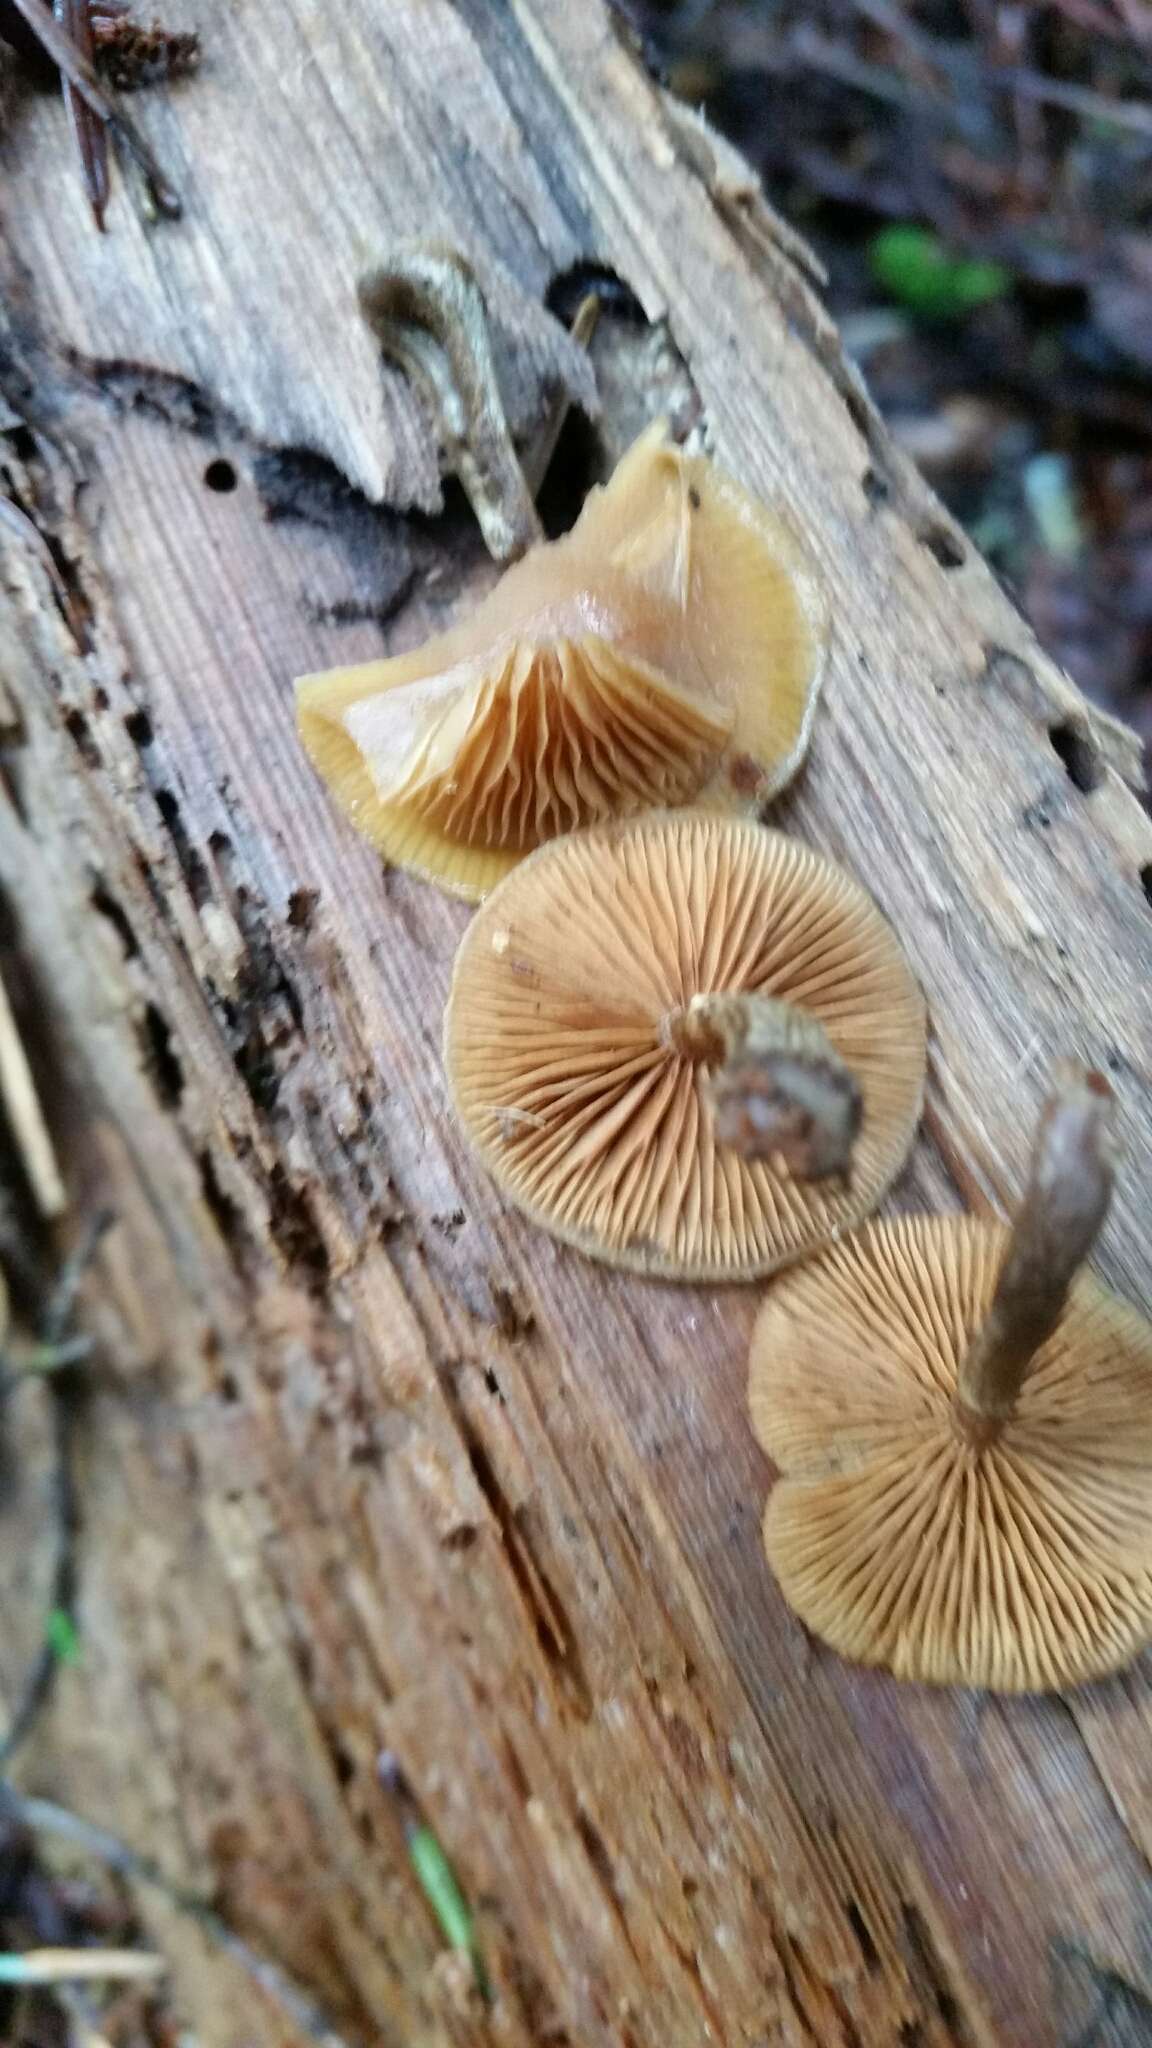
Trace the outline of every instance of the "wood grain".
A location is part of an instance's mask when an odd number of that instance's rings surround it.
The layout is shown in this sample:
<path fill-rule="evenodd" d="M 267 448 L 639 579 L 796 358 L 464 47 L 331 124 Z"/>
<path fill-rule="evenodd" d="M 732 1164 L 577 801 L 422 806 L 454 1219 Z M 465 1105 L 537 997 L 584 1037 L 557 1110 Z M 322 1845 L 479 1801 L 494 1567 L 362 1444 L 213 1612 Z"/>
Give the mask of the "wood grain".
<path fill-rule="evenodd" d="M 84 1430 L 83 1664 L 70 1672 L 23 1774 L 216 1892 L 229 1919 L 325 2001 L 349 2041 L 628 2048 L 1125 2044 L 1152 2040 L 1152 1700 L 1148 1667 L 1066 1699 L 1006 1703 L 898 1687 L 807 1644 L 767 1575 L 757 1530 L 769 1474 L 744 1421 L 744 1355 L 758 1291 L 669 1289 L 602 1272 L 531 1231 L 478 1174 L 450 1117 L 439 1059 L 440 1012 L 465 908 L 380 867 L 332 813 L 292 737 L 291 676 L 412 644 L 493 577 L 455 498 L 435 521 L 398 516 L 439 496 L 427 427 L 347 318 L 360 258 L 400 231 L 448 234 L 506 286 L 505 352 L 517 350 L 520 426 L 541 414 L 561 357 L 543 294 L 575 262 L 609 265 L 634 291 L 651 327 L 606 321 L 595 345 L 606 461 L 646 410 L 685 405 L 741 481 L 790 508 L 834 593 L 835 651 L 809 772 L 775 818 L 858 873 L 899 929 L 928 996 L 934 1037 L 925 1133 L 894 1203 L 999 1210 L 1016 1196 L 1046 1067 L 1062 1051 L 1101 1063 L 1117 1086 L 1128 1154 L 1099 1269 L 1150 1309 L 1152 826 L 1127 786 L 1135 751 L 1044 658 L 1003 592 L 889 442 L 770 210 L 667 106 L 597 3 L 407 0 L 390 8 L 204 2 L 202 74 L 142 117 L 188 200 L 183 226 L 139 231 L 121 194 L 100 244 L 69 178 L 56 102 L 19 98 L 0 152 L 3 393 L 19 427 L 0 444 L 4 476 L 65 562 L 75 601 L 69 626 L 37 561 L 3 534 L 5 980 L 36 1012 L 35 1071 L 77 1204 L 110 1198 L 118 1213 L 87 1306 L 102 1345 Z M 375 1760 L 391 1748 L 472 1901 L 494 1997 L 485 2007 L 440 1947 Z M 179 2005 L 205 2048 L 260 2048 L 289 2038 L 279 2014 L 186 1923 L 160 1914 L 153 1933 L 176 1959 Z M 236 489 L 206 488 L 209 463 L 232 464 Z"/>

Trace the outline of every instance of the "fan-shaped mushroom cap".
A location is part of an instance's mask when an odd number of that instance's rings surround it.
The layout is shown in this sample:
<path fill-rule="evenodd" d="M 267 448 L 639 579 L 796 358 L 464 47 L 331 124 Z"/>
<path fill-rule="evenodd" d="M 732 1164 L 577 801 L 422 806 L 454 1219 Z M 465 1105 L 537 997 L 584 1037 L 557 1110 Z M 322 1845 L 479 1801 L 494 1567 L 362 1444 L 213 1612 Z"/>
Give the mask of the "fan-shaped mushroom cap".
<path fill-rule="evenodd" d="M 925 1056 L 923 1004 L 890 928 L 856 883 L 802 845 L 749 821 L 686 809 L 574 834 L 539 850 L 502 883 L 476 915 L 458 954 L 446 1020 L 445 1057 L 459 1115 L 483 1162 L 521 1207 L 551 1232 L 595 1257 L 666 1278 L 741 1280 L 764 1274 L 843 1230 L 875 1204 L 906 1156 L 918 1118 Z M 679 1049 L 704 997 L 768 996 L 810 1012 L 858 1081 L 864 1108 L 850 1183 L 794 1179 L 780 1156 L 752 1159 L 716 1141 L 706 1058 Z"/>
<path fill-rule="evenodd" d="M 478 898 L 526 852 L 568 829 L 698 797 L 719 809 L 761 803 L 791 778 L 806 748 L 823 655 L 825 616 L 817 577 L 788 527 L 705 460 L 668 447 L 660 423 L 641 437 L 565 539 L 535 548 L 505 575 L 471 618 L 406 656 L 302 679 L 297 688 L 300 733 L 315 764 L 353 821 L 389 858 L 469 898 Z"/>
<path fill-rule="evenodd" d="M 1011 1233 L 970 1219 L 914 1217 L 873 1223 L 779 1283 L 761 1310 L 750 1354 L 750 1406 L 755 1433 L 783 1472 L 770 1497 L 764 1524 L 765 1549 L 787 1599 L 808 1627 L 848 1658 L 889 1668 L 900 1678 L 1018 1692 L 1057 1688 L 1115 1670 L 1152 1636 L 1152 1327 L 1085 1273 L 1075 1281 L 1057 1329 L 1037 1353 L 1012 1420 L 996 1443 L 977 1452 L 955 1426 L 954 1400 L 960 1363 L 988 1315 Z"/>

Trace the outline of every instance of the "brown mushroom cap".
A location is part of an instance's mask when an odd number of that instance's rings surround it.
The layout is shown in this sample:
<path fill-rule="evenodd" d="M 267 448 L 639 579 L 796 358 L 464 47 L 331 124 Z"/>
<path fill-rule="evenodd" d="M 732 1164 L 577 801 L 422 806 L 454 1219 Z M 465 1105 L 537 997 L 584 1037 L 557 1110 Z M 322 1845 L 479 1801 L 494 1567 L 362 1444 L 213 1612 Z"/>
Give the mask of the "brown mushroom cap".
<path fill-rule="evenodd" d="M 925 1054 L 923 1004 L 890 927 L 855 882 L 799 843 L 747 820 L 682 809 L 575 834 L 537 851 L 500 885 L 473 920 L 458 954 L 446 1019 L 445 1058 L 458 1112 L 486 1167 L 533 1220 L 590 1255 L 658 1277 L 724 1281 L 765 1274 L 849 1226 L 877 1201 L 906 1156 L 919 1114 Z M 715 1140 L 707 1066 L 678 1050 L 668 1021 L 686 1015 L 695 998 L 729 992 L 774 996 L 813 1014 L 860 1084 L 864 1109 L 850 1183 L 794 1179 L 780 1157 L 748 1159 Z"/>
<path fill-rule="evenodd" d="M 783 1472 L 771 1495 L 764 1522 L 765 1549 L 787 1600 L 808 1627 L 845 1656 L 913 1680 L 1022 1692 L 1056 1688 L 1116 1670 L 1152 1636 L 1152 1326 L 1085 1273 L 1074 1282 L 1062 1318 L 1036 1356 L 1012 1419 L 997 1442 L 977 1453 L 957 1428 L 953 1408 L 959 1365 L 989 1312 L 1010 1233 L 970 1219 L 914 1217 L 872 1224 L 780 1283 L 761 1310 L 750 1355 L 750 1407 L 756 1435 Z"/>
<path fill-rule="evenodd" d="M 299 729 L 310 756 L 357 827 L 391 859 L 476 900 L 526 852 L 565 830 L 696 797 L 719 808 L 747 808 L 770 797 L 795 773 L 806 749 L 822 663 L 826 623 L 818 578 L 788 526 L 702 457 L 690 458 L 668 445 L 659 422 L 642 436 L 563 540 L 535 548 L 505 575 L 471 618 L 408 655 L 303 679 L 297 684 Z"/>

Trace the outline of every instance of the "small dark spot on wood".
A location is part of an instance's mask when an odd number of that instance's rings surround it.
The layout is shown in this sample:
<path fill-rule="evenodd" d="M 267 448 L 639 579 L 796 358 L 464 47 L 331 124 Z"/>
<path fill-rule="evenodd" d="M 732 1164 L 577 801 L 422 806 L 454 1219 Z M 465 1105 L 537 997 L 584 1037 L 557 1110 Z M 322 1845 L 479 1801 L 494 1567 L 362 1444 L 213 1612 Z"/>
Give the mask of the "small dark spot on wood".
<path fill-rule="evenodd" d="M 1139 870 L 1139 880 L 1145 897 L 1150 906 L 1152 906 L 1152 863 L 1147 863 Z"/>
<path fill-rule="evenodd" d="M 93 693 L 93 708 L 99 714 L 106 714 L 110 707 L 110 700 L 107 690 L 102 686 L 97 686 Z"/>
<path fill-rule="evenodd" d="M 497 1376 L 490 1366 L 484 1369 L 484 1380 L 487 1391 L 495 1398 L 503 1402 L 504 1398 Z"/>
<path fill-rule="evenodd" d="M 477 1540 L 479 1532 L 475 1524 L 463 1523 L 453 1528 L 443 1540 L 443 1548 L 455 1552 L 463 1552 L 471 1549 Z"/>
<path fill-rule="evenodd" d="M 238 1403 L 240 1399 L 240 1392 L 238 1384 L 233 1374 L 226 1371 L 220 1377 L 217 1390 L 221 1400 L 228 1404 Z"/>
<path fill-rule="evenodd" d="M 211 1153 L 206 1150 L 198 1154 L 197 1161 L 203 1199 L 225 1243 L 234 1246 L 243 1238 L 243 1221 L 241 1209 L 221 1185 Z"/>
<path fill-rule="evenodd" d="M 850 380 L 841 386 L 840 394 L 851 421 L 868 444 L 872 444 L 876 431 L 876 423 L 871 406 L 866 398 Z"/>
<path fill-rule="evenodd" d="M 330 1274 L 330 1259 L 306 1189 L 293 1185 L 283 1167 L 276 1163 L 268 1177 L 269 1229 L 287 1264 L 302 1271 L 310 1291 L 323 1294 Z"/>
<path fill-rule="evenodd" d="M 217 828 L 210 833 L 208 843 L 209 849 L 216 861 L 222 861 L 232 854 L 232 842 L 228 834 Z"/>
<path fill-rule="evenodd" d="M 136 709 L 125 717 L 124 723 L 127 736 L 137 748 L 142 750 L 154 744 L 154 732 L 151 719 L 143 709 Z"/>
<path fill-rule="evenodd" d="M 1038 800 L 1025 807 L 1020 819 L 1026 829 L 1046 830 L 1050 828 L 1052 822 L 1051 813 L 1044 800 Z"/>
<path fill-rule="evenodd" d="M 5 747 L 0 753 L 0 788 L 7 799 L 13 812 L 22 826 L 27 826 L 28 818 L 20 774 L 14 750 Z"/>
<path fill-rule="evenodd" d="M 921 545 L 925 547 L 942 568 L 949 570 L 962 566 L 965 560 L 965 551 L 960 541 L 949 529 L 941 524 L 933 524 L 921 530 L 917 536 Z"/>
<path fill-rule="evenodd" d="M 945 1973 L 945 1966 L 934 1945 L 928 1928 L 918 1908 L 907 1900 L 901 1904 L 908 1957 L 914 1978 L 918 1980 L 921 1990 L 931 1997 L 944 2027 L 953 2033 L 958 2043 L 969 2040 L 968 2028 L 963 2025 L 961 2011 Z"/>
<path fill-rule="evenodd" d="M 180 805 L 173 791 L 165 787 L 157 787 L 154 792 L 156 803 L 169 835 L 194 906 L 199 911 L 210 900 L 212 893 L 211 881 L 203 857 L 191 841 L 184 825 Z"/>
<path fill-rule="evenodd" d="M 449 1212 L 431 1215 L 430 1220 L 432 1227 L 452 1243 L 466 1220 L 464 1209 L 458 1208 Z"/>
<path fill-rule="evenodd" d="M 690 508 L 694 511 L 700 509 L 701 502 L 701 498 L 698 490 L 694 486 L 689 488 L 688 495 L 688 501 Z"/>
<path fill-rule="evenodd" d="M 183 1095 L 184 1081 L 182 1065 L 173 1048 L 171 1028 L 156 1003 L 148 1002 L 138 1028 L 138 1038 L 145 1070 L 150 1076 L 158 1098 L 163 1106 L 173 1108 L 179 1105 Z"/>
<path fill-rule="evenodd" d="M 91 734 L 87 718 L 78 708 L 71 708 L 64 713 L 64 725 L 86 766 L 92 770 L 98 770 L 102 765 L 102 755 Z"/>
<path fill-rule="evenodd" d="M 686 1901 L 690 1903 L 695 1900 L 699 1892 L 699 1882 L 690 1876 L 683 1876 L 681 1882 L 682 1893 Z"/>
<path fill-rule="evenodd" d="M 139 956 L 140 948 L 131 924 L 122 906 L 102 882 L 97 882 L 92 888 L 89 899 L 91 907 L 113 927 L 120 942 L 124 959 L 130 959 Z"/>
<path fill-rule="evenodd" d="M 535 1318 L 531 1311 L 520 1302 L 510 1287 L 493 1281 L 490 1285 L 492 1299 L 494 1324 L 501 1336 L 510 1341 L 530 1335 L 535 1330 Z"/>
<path fill-rule="evenodd" d="M 860 1948 L 867 1970 L 872 1974 L 880 1968 L 880 1956 L 860 1909 L 856 1901 L 850 1900 L 847 1905 L 847 1914 L 848 1920 Z"/>
<path fill-rule="evenodd" d="M 1098 748 L 1083 724 L 1073 720 L 1067 720 L 1048 727 L 1048 736 L 1052 747 L 1062 762 L 1073 786 L 1082 793 L 1089 793 L 1099 787 L 1106 777 Z"/>
<path fill-rule="evenodd" d="M 207 489 L 217 494 L 229 494 L 236 489 L 238 482 L 237 471 L 231 462 L 223 458 L 215 458 L 208 463 L 203 473 L 203 481 Z"/>
<path fill-rule="evenodd" d="M 865 472 L 862 479 L 862 489 L 867 502 L 872 508 L 879 508 L 889 503 L 892 496 L 892 488 L 887 479 L 874 467 L 869 467 Z"/>
<path fill-rule="evenodd" d="M 616 1913 L 623 1919 L 623 1909 L 612 1861 L 601 1833 L 584 1810 L 578 1807 L 575 1816 L 576 1829 L 590 1864 L 602 1889 Z"/>
<path fill-rule="evenodd" d="M 292 928 L 305 932 L 311 929 L 320 899 L 320 892 L 314 889 L 298 888 L 292 892 L 288 900 L 287 921 Z"/>

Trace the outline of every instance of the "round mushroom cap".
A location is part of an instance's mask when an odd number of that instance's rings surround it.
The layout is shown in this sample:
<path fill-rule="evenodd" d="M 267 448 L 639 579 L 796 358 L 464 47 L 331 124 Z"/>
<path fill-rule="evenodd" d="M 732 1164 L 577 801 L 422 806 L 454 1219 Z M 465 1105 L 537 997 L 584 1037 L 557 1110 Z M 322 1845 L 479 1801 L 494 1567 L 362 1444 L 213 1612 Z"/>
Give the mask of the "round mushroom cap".
<path fill-rule="evenodd" d="M 780 1283 L 761 1310 L 751 1348 L 749 1398 L 755 1434 L 781 1470 L 763 1521 L 766 1554 L 790 1605 L 810 1629 L 849 1659 L 889 1668 L 898 1678 L 1016 1693 L 1056 1689 L 1117 1670 L 1152 1637 L 1152 1326 L 1086 1273 L 1077 1278 L 1057 1331 L 1038 1351 L 1013 1418 L 995 1444 L 975 1452 L 956 1429 L 952 1409 L 959 1365 L 988 1311 L 1008 1239 L 1008 1230 L 969 1219 L 919 1216 L 873 1223 Z"/>
<path fill-rule="evenodd" d="M 697 798 L 719 808 L 749 808 L 776 792 L 795 773 L 806 749 L 823 661 L 826 620 L 819 580 L 787 525 L 706 461 L 669 447 L 660 422 L 624 458 L 608 485 L 591 494 L 575 528 L 563 540 L 537 547 L 505 573 L 472 617 L 408 655 L 301 679 L 297 686 L 299 730 L 312 760 L 355 825 L 390 859 L 471 900 L 477 900 L 527 852 L 567 830 Z"/>
<path fill-rule="evenodd" d="M 890 927 L 854 881 L 798 842 L 743 819 L 684 809 L 575 834 L 537 851 L 500 885 L 473 920 L 458 954 L 446 1018 L 445 1059 L 458 1113 L 485 1166 L 534 1221 L 588 1254 L 656 1277 L 721 1281 L 762 1276 L 847 1228 L 877 1201 L 905 1159 L 918 1120 L 925 1060 L 924 1005 Z M 675 1048 L 668 1027 L 700 995 L 755 992 L 810 1010 L 860 1082 L 864 1113 L 850 1183 L 796 1180 L 781 1159 L 749 1160 L 715 1141 L 706 1067 Z"/>

